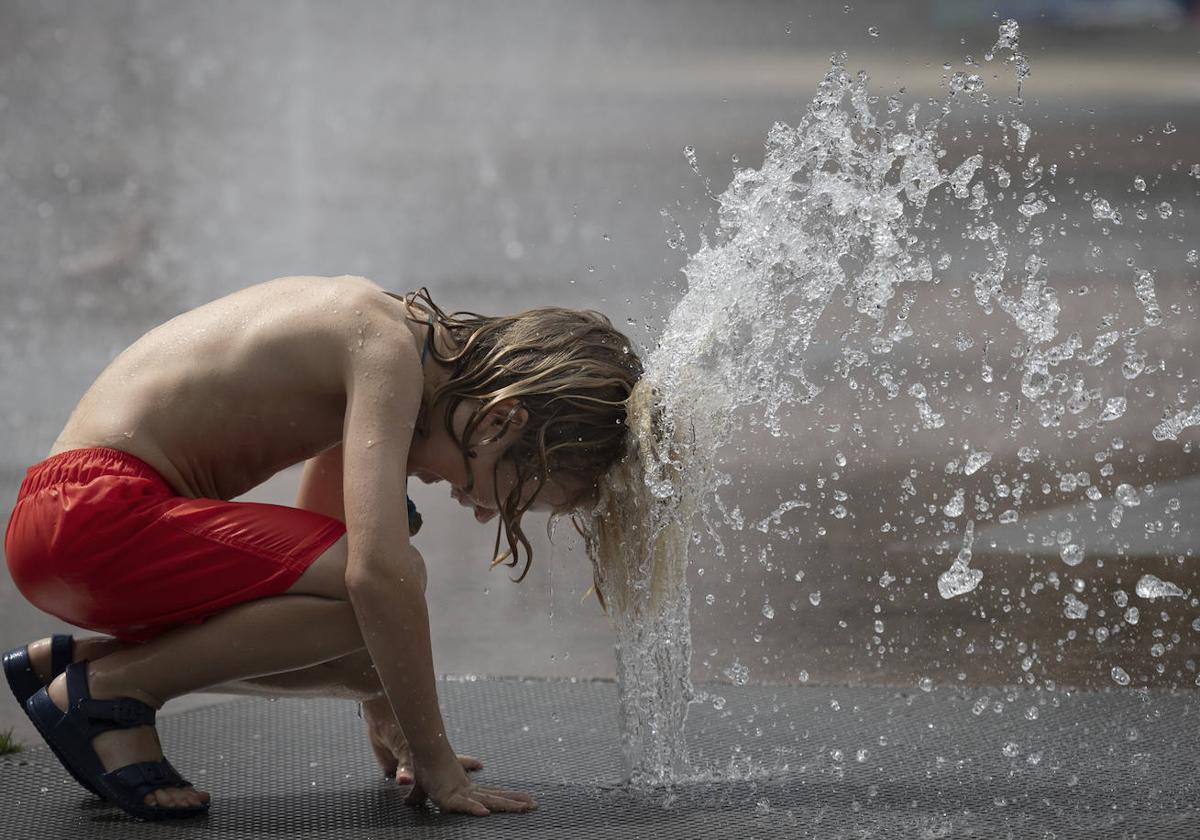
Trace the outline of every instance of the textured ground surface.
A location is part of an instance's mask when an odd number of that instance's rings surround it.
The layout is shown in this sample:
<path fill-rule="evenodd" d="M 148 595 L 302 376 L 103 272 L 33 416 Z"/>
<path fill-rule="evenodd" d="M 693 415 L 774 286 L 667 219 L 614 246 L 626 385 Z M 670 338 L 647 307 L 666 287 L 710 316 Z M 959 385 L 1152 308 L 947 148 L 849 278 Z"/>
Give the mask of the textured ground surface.
<path fill-rule="evenodd" d="M 710 700 L 692 709 L 694 763 L 714 776 L 713 781 L 688 783 L 669 791 L 635 792 L 621 785 L 614 715 L 615 687 L 605 682 L 476 681 L 443 683 L 441 691 L 456 745 L 484 758 L 486 781 L 533 791 L 540 809 L 530 815 L 499 815 L 480 820 L 411 809 L 402 803 L 403 792 L 380 779 L 350 702 L 246 699 L 162 719 L 161 732 L 167 752 L 186 777 L 214 795 L 209 816 L 165 827 L 133 823 L 74 784 L 44 747 L 0 760 L 0 804 L 6 814 L 4 835 L 32 840 L 73 836 L 94 838 L 185 837 L 252 838 L 274 835 L 332 838 L 446 837 L 599 838 L 937 837 L 1180 838 L 1195 826 L 1198 779 L 1196 696 L 1125 692 L 1092 694 L 897 692 L 879 688 L 709 687 L 725 699 L 719 712 Z"/>

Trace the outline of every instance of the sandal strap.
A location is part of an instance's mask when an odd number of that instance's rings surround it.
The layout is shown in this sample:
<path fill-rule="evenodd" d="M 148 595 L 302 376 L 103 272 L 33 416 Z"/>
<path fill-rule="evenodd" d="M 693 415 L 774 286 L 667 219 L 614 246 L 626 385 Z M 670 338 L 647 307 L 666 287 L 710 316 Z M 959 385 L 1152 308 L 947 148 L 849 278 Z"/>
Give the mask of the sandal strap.
<path fill-rule="evenodd" d="M 92 699 L 87 686 L 87 659 L 68 665 L 65 670 L 70 714 L 78 715 L 75 720 L 76 725 L 90 739 L 101 733 L 115 729 L 124 729 L 154 724 L 156 711 L 152 706 L 130 697 L 122 697 L 107 699 Z"/>
<path fill-rule="evenodd" d="M 64 634 L 54 634 L 51 639 L 51 663 L 52 679 L 62 673 L 71 662 L 74 644 L 73 636 Z"/>
<path fill-rule="evenodd" d="M 187 787 L 192 784 L 187 781 L 165 760 L 133 763 L 104 774 L 105 780 L 111 784 L 114 780 L 124 787 L 131 788 L 140 798 L 155 790 L 166 787 Z"/>

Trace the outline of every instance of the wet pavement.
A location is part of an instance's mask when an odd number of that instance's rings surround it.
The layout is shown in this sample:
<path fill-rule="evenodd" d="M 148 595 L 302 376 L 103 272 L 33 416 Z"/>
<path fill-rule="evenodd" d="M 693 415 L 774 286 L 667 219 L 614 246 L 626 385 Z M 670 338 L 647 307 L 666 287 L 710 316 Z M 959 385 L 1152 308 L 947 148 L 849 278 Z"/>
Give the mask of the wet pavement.
<path fill-rule="evenodd" d="M 940 5 L 855 3 L 851 13 L 792 4 L 505 4 L 504 11 L 457 4 L 361 4 L 362 15 L 317 2 L 87 5 L 9 1 L 0 6 L 0 342 L 1 510 L 9 510 L 25 467 L 43 457 L 77 399 L 107 361 L 146 330 L 182 310 L 255 282 L 286 274 L 364 274 L 398 291 L 427 285 L 442 305 L 493 313 L 548 303 L 601 308 L 645 344 L 682 290 L 681 268 L 715 206 L 681 151 L 690 144 L 714 194 L 723 189 L 733 164 L 758 165 L 771 123 L 797 119 L 837 47 L 850 51 L 849 67 L 868 67 L 880 90 L 919 100 L 944 94 L 944 63 L 982 54 L 995 38 L 995 21 L 949 21 Z M 845 311 L 830 312 L 805 363 L 823 396 L 787 415 L 782 439 L 751 427 L 723 453 L 724 504 L 741 509 L 748 527 L 723 532 L 724 556 L 705 540 L 692 568 L 697 678 L 721 680 L 743 665 L 752 681 L 832 684 L 1108 685 L 1118 663 L 1141 685 L 1193 686 L 1200 643 L 1194 597 L 1146 603 L 1133 595 L 1137 578 L 1151 572 L 1197 594 L 1198 429 L 1157 444 L 1149 431 L 1172 412 L 1196 403 L 1195 315 L 1198 182 L 1193 176 L 1200 79 L 1197 29 L 1078 32 L 1027 25 L 1022 36 L 1033 67 L 1021 118 L 1034 130 L 1029 146 L 1058 167 L 1053 186 L 1065 235 L 1040 247 L 1063 306 L 1059 331 L 1093 337 L 1139 316 L 1128 259 L 1154 264 L 1166 325 L 1137 337 L 1136 351 L 1164 364 L 1127 381 L 1120 372 L 1124 343 L 1087 372 L 1088 387 L 1129 398 L 1125 415 L 1070 436 L 1032 424 L 1013 430 L 1017 338 L 970 300 L 965 261 L 916 298 L 909 319 L 917 334 L 893 351 L 892 365 L 937 386 L 947 426 L 921 430 L 912 397 L 886 398 L 867 368 L 848 369 L 844 349 L 864 340 Z M 593 599 L 585 554 L 565 523 L 552 546 L 535 539 L 535 568 L 519 586 L 486 567 L 494 532 L 470 520 L 441 487 L 412 489 L 427 523 L 417 543 L 429 561 L 435 659 L 443 673 L 554 676 L 612 676 L 611 633 Z M 971 564 L 985 575 L 970 597 L 942 600 L 936 582 L 963 545 L 962 520 L 935 514 L 961 488 L 968 505 L 997 475 L 1029 485 L 1016 524 L 977 523 Z M 978 109 L 963 107 L 942 133 L 950 158 L 1008 156 Z M 28 606 L 0 574 L 0 637 L 6 646 L 68 628 Z M 1087 211 L 1092 191 L 1126 202 L 1128 223 L 1103 234 Z M 300 470 L 291 467 L 244 498 L 291 505 Z M 1107 523 L 1119 483 L 1137 486 L 1141 501 L 1114 530 Z M 967 448 L 993 454 L 987 469 L 968 475 L 943 468 Z M 1102 500 L 1062 485 L 1062 472 L 1087 471 Z M 0 725 L 28 738 L 28 723 L 10 703 L 0 710 Z M 1133 208 L 1172 201 L 1172 218 L 1135 221 Z M 754 527 L 788 500 L 799 500 L 770 535 Z M 1063 615 L 1067 593 L 1090 604 L 1086 620 Z M 1063 532 L 1086 556 L 1078 567 L 1062 562 Z M 1115 601 L 1119 589 L 1142 611 L 1134 625 Z M 1045 456 L 1024 464 L 1019 447 L 1036 446 Z M 1135 174 L 1150 182 L 1145 197 L 1130 192 Z M 198 695 L 168 704 L 168 710 L 214 699 Z M 997 372 L 990 386 L 980 375 L 986 356 Z M 1002 101 L 1012 86 L 989 78 Z M 947 210 L 947 231 L 966 222 Z M 841 519 L 833 489 L 847 495 Z"/>

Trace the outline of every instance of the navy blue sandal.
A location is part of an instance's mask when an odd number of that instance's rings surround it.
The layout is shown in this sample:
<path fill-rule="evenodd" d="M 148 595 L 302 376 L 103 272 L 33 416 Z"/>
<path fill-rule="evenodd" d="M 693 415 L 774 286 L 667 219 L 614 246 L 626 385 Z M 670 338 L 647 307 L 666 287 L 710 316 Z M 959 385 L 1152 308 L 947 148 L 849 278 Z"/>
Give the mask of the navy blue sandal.
<path fill-rule="evenodd" d="M 3 669 L 8 683 L 16 699 L 27 714 L 26 701 L 44 686 L 32 666 L 27 645 L 9 651 L 3 655 Z M 71 662 L 74 652 L 74 641 L 72 635 L 62 634 L 54 634 L 51 638 L 51 680 L 62 673 Z M 78 783 L 95 795 L 101 797 L 105 796 L 100 789 L 75 772 L 60 756 L 59 758 Z M 51 748 L 57 757 L 57 748 L 50 744 Z"/>
<path fill-rule="evenodd" d="M 107 731 L 155 724 L 156 709 L 133 698 L 125 697 L 101 700 L 92 698 L 87 685 L 87 660 L 82 660 L 65 668 L 69 706 L 66 713 L 61 712 L 50 698 L 46 688 L 39 689 L 26 703 L 27 711 L 43 737 L 73 774 L 88 780 L 103 792 L 104 797 L 132 816 L 147 820 L 183 818 L 208 813 L 209 803 L 183 807 L 147 805 L 143 797 L 160 787 L 186 787 L 190 785 L 166 759 L 133 763 L 107 772 L 91 745 L 93 737 Z"/>

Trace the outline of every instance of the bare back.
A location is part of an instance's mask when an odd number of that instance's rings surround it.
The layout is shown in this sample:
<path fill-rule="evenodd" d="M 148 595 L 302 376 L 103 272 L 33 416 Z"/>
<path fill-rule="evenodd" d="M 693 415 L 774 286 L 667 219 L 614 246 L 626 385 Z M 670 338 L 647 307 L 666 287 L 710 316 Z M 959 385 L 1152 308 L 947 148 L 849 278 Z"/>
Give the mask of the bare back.
<path fill-rule="evenodd" d="M 243 289 L 184 313 L 148 332 L 110 362 L 83 396 L 49 454 L 82 447 L 105 446 L 127 451 L 153 466 L 180 495 L 231 500 L 284 469 L 341 442 L 346 408 L 346 370 L 363 330 L 395 329 L 397 340 L 419 341 L 415 326 L 408 321 L 404 303 L 364 277 L 282 277 Z"/>

